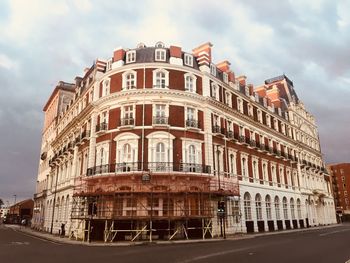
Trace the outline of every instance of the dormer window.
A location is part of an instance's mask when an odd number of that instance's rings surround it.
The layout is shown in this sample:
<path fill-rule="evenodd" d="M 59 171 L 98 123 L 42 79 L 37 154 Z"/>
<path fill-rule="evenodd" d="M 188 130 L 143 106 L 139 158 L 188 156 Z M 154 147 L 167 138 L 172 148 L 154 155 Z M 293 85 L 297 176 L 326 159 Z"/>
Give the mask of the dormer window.
<path fill-rule="evenodd" d="M 164 49 L 156 49 L 155 52 L 155 61 L 166 61 L 166 50 Z"/>
<path fill-rule="evenodd" d="M 136 51 L 134 50 L 130 50 L 132 51 L 127 51 L 126 54 L 126 63 L 131 63 L 136 61 Z"/>
<path fill-rule="evenodd" d="M 163 42 L 159 41 L 155 44 L 156 49 L 157 48 L 164 48 L 165 46 Z"/>
<path fill-rule="evenodd" d="M 214 64 L 210 64 L 210 73 L 214 76 L 216 76 L 216 66 Z"/>
<path fill-rule="evenodd" d="M 224 83 L 228 84 L 228 75 L 225 71 L 223 74 L 223 79 Z"/>
<path fill-rule="evenodd" d="M 106 71 L 108 71 L 112 69 L 112 58 L 108 60 L 107 63 L 106 67 Z"/>
<path fill-rule="evenodd" d="M 185 91 L 192 92 L 196 92 L 196 77 L 193 75 L 188 73 L 184 75 L 185 81 Z"/>
<path fill-rule="evenodd" d="M 105 96 L 109 94 L 110 90 L 110 81 L 111 80 L 107 79 L 103 81 L 102 96 Z"/>
<path fill-rule="evenodd" d="M 184 63 L 185 65 L 193 67 L 193 56 L 190 54 L 184 54 Z"/>

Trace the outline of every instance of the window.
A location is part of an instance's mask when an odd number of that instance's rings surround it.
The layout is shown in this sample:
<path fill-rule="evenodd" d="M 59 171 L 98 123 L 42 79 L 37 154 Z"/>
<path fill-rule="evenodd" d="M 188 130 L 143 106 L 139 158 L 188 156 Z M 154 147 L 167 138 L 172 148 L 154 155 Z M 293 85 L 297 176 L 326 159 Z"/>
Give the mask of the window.
<path fill-rule="evenodd" d="M 264 183 L 267 183 L 269 179 L 268 177 L 268 173 L 267 164 L 265 163 L 263 163 L 263 167 L 262 171 L 263 173 L 263 177 Z"/>
<path fill-rule="evenodd" d="M 212 82 L 211 89 L 211 97 L 217 100 L 219 100 L 219 86 L 217 84 L 213 83 Z"/>
<path fill-rule="evenodd" d="M 247 175 L 248 177 L 247 172 L 247 162 L 245 157 L 243 157 L 242 160 L 242 177 L 246 179 Z"/>
<path fill-rule="evenodd" d="M 136 87 L 137 80 L 137 76 L 136 71 L 127 71 L 122 74 L 123 84 L 122 89 L 125 90 L 135 89 Z"/>
<path fill-rule="evenodd" d="M 243 102 L 241 98 L 237 98 L 237 110 L 242 113 L 243 113 Z"/>
<path fill-rule="evenodd" d="M 196 92 L 196 77 L 194 75 L 190 74 L 186 74 L 184 75 L 185 81 L 185 91 L 192 92 Z"/>
<path fill-rule="evenodd" d="M 226 104 L 230 107 L 232 107 L 232 103 L 231 94 L 229 91 L 225 91 L 225 100 Z"/>
<path fill-rule="evenodd" d="M 126 63 L 131 63 L 136 61 L 136 51 L 134 50 L 130 51 L 127 51 L 126 54 Z"/>
<path fill-rule="evenodd" d="M 201 141 L 197 141 L 190 139 L 184 139 L 186 138 L 182 139 L 182 147 L 183 151 L 182 153 L 183 157 L 183 161 L 182 165 L 184 171 L 195 172 L 202 172 L 202 154 L 201 150 L 202 146 L 202 142 Z"/>
<path fill-rule="evenodd" d="M 276 170 L 275 166 L 271 166 L 272 180 L 273 183 L 275 184 L 277 181 Z"/>
<path fill-rule="evenodd" d="M 287 221 L 288 217 L 288 206 L 286 197 L 284 197 L 283 200 L 283 209 L 284 219 L 286 219 Z"/>
<path fill-rule="evenodd" d="M 153 124 L 168 124 L 167 109 L 167 105 L 163 104 L 158 104 L 154 105 L 154 111 Z"/>
<path fill-rule="evenodd" d="M 230 153 L 229 158 L 229 162 L 230 174 L 232 175 L 236 175 L 236 155 L 234 153 Z"/>
<path fill-rule="evenodd" d="M 267 220 L 271 220 L 272 219 L 271 206 L 271 198 L 268 194 L 265 199 L 266 211 Z"/>
<path fill-rule="evenodd" d="M 257 220 L 262 220 L 262 207 L 261 198 L 260 194 L 257 194 L 255 198 L 256 212 Z"/>
<path fill-rule="evenodd" d="M 214 64 L 210 64 L 210 73 L 214 76 L 216 76 L 216 66 Z"/>
<path fill-rule="evenodd" d="M 295 207 L 294 200 L 292 197 L 290 200 L 291 217 L 293 219 L 295 219 Z"/>
<path fill-rule="evenodd" d="M 166 61 L 166 50 L 162 49 L 156 49 L 155 52 L 155 60 L 158 61 Z"/>
<path fill-rule="evenodd" d="M 148 167 L 151 171 L 172 171 L 173 167 L 173 141 L 175 137 L 169 133 L 164 131 L 155 131 L 148 135 L 147 134 L 148 144 L 148 158 L 149 162 Z"/>
<path fill-rule="evenodd" d="M 129 106 L 125 106 L 121 109 L 123 109 L 122 114 L 121 123 L 122 127 L 124 125 L 134 125 L 134 109 L 133 105 L 127 105 Z"/>
<path fill-rule="evenodd" d="M 298 218 L 301 219 L 302 218 L 301 211 L 301 203 L 300 199 L 297 199 L 297 210 Z"/>
<path fill-rule="evenodd" d="M 110 92 L 110 81 L 111 80 L 107 79 L 105 81 L 104 79 L 102 86 L 103 86 L 102 89 L 102 96 L 105 96 L 109 94 Z"/>
<path fill-rule="evenodd" d="M 253 160 L 253 166 L 252 164 L 253 168 L 252 166 L 253 177 L 255 182 L 258 182 L 259 178 L 258 165 L 258 164 L 257 160 Z"/>
<path fill-rule="evenodd" d="M 223 74 L 223 80 L 227 85 L 228 83 L 228 75 L 225 71 Z"/>
<path fill-rule="evenodd" d="M 186 127 L 198 128 L 199 127 L 197 118 L 197 114 L 198 114 L 196 109 L 191 107 L 187 107 L 186 110 Z"/>
<path fill-rule="evenodd" d="M 274 202 L 276 216 L 276 220 L 280 220 L 280 204 L 279 199 L 276 195 Z"/>
<path fill-rule="evenodd" d="M 245 220 L 247 221 L 252 219 L 251 212 L 251 198 L 249 193 L 247 191 L 244 196 L 244 210 Z"/>
<path fill-rule="evenodd" d="M 168 71 L 166 71 L 162 69 L 158 69 L 153 71 L 153 86 L 156 88 L 168 88 L 169 82 L 169 75 Z"/>
<path fill-rule="evenodd" d="M 184 64 L 188 66 L 192 66 L 191 67 L 193 66 L 193 56 L 189 54 L 184 54 Z"/>
<path fill-rule="evenodd" d="M 122 133 L 115 138 L 116 144 L 116 171 L 121 172 L 135 171 L 138 170 L 138 155 L 137 157 L 138 149 L 138 144 L 139 136 L 133 133 L 125 132 L 126 133 Z"/>

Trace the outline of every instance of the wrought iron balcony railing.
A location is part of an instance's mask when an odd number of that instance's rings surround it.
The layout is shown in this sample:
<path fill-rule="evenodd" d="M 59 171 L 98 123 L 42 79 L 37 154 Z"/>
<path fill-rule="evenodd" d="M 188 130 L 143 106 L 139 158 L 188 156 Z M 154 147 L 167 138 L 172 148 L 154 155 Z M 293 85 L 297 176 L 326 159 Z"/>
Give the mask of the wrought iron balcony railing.
<path fill-rule="evenodd" d="M 199 128 L 199 124 L 198 120 L 192 119 L 187 119 L 186 122 L 186 127 L 197 128 Z"/>
<path fill-rule="evenodd" d="M 120 126 L 134 126 L 135 123 L 134 118 L 122 118 L 120 121 Z"/>
<path fill-rule="evenodd" d="M 153 119 L 153 124 L 162 125 L 167 125 L 168 123 L 168 117 L 164 116 L 154 116 Z"/>

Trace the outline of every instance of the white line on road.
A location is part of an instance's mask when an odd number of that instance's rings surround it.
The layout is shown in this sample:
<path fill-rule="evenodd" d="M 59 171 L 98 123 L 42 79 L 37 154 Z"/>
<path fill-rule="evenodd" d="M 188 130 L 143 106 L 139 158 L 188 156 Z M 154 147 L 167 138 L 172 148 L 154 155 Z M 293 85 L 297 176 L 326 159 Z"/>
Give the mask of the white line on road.
<path fill-rule="evenodd" d="M 344 230 L 340 230 L 324 233 L 318 235 L 320 236 L 325 236 L 338 233 L 343 232 L 350 231 L 350 229 L 342 229 Z"/>
<path fill-rule="evenodd" d="M 18 230 L 12 228 L 14 231 L 22 234 L 29 237 L 38 239 L 42 241 L 52 243 L 57 245 L 61 245 L 63 244 L 53 241 L 38 237 L 38 236 L 27 234 L 22 231 L 18 231 Z"/>
<path fill-rule="evenodd" d="M 183 261 L 177 262 L 180 263 L 187 263 L 202 260 L 208 259 L 208 258 L 220 256 L 233 253 L 240 252 L 247 250 L 248 250 L 259 247 L 261 246 L 252 246 L 254 247 L 249 247 L 237 249 L 233 249 L 219 252 L 209 254 L 192 258 Z M 252 254 L 251 252 L 250 254 Z"/>

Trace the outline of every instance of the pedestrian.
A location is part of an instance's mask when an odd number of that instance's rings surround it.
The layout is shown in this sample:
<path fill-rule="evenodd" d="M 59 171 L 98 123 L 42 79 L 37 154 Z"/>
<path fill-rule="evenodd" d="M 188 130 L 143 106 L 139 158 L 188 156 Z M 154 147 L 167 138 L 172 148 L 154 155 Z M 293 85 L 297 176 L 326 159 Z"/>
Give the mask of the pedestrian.
<path fill-rule="evenodd" d="M 63 222 L 61 225 L 61 236 L 64 237 L 65 235 L 65 225 Z"/>

